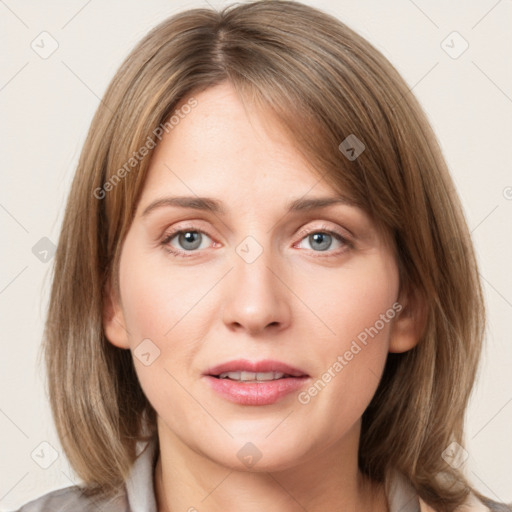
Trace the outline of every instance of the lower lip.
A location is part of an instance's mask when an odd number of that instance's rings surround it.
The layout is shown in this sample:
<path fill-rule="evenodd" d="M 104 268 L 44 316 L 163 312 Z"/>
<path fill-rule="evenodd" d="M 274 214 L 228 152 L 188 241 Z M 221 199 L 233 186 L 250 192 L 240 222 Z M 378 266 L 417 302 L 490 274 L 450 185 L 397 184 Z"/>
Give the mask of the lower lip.
<path fill-rule="evenodd" d="M 292 377 L 274 380 L 275 381 L 263 381 L 256 383 L 247 383 L 236 381 L 226 378 L 222 379 L 211 376 L 204 376 L 211 388 L 229 401 L 243 405 L 268 405 L 276 402 L 285 396 L 303 387 L 309 377 Z"/>

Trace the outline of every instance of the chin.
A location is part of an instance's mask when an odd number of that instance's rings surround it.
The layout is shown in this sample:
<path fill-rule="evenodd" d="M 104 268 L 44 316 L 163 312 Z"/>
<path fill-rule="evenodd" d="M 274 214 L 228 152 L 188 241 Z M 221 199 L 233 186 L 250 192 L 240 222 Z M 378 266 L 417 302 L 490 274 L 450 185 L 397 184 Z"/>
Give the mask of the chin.
<path fill-rule="evenodd" d="M 270 472 L 287 470 L 295 466 L 302 460 L 308 460 L 305 441 L 288 435 L 280 436 L 275 433 L 268 435 L 271 430 L 264 431 L 250 435 L 235 436 L 228 442 L 217 443 L 213 441 L 216 451 L 212 453 L 212 444 L 205 446 L 202 453 L 211 460 L 216 463 L 237 471 L 260 472 Z M 301 449 L 297 450 L 299 445 Z"/>

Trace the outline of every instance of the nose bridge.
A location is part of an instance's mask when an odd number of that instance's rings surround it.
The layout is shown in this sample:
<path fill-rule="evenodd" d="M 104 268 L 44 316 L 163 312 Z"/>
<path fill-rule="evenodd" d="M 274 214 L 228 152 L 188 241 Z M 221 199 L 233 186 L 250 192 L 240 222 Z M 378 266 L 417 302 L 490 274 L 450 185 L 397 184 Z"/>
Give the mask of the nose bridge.
<path fill-rule="evenodd" d="M 288 300 L 285 287 L 278 277 L 280 265 L 278 256 L 267 244 L 263 245 L 253 236 L 249 235 L 236 246 L 233 256 L 233 270 L 230 274 L 229 296 L 225 302 L 223 314 L 224 322 L 232 327 L 244 328 L 251 332 L 257 332 L 270 325 L 284 327 L 289 321 L 290 313 Z"/>

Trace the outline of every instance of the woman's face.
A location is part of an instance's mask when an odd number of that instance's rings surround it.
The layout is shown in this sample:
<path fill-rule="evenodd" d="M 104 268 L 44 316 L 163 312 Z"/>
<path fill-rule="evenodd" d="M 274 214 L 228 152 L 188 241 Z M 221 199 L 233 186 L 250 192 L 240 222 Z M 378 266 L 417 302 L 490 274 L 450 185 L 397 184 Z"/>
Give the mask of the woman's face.
<path fill-rule="evenodd" d="M 177 443 L 222 464 L 233 467 L 248 467 L 256 461 L 261 471 L 290 467 L 328 448 L 357 446 L 361 416 L 376 390 L 389 351 L 402 351 L 410 347 L 401 324 L 398 271 L 393 250 L 365 213 L 346 199 L 322 206 L 307 201 L 342 197 L 315 174 L 269 117 L 248 116 L 229 82 L 195 95 L 198 104 L 162 140 L 156 148 L 136 214 L 123 246 L 120 262 L 120 300 L 109 313 L 105 324 L 107 336 L 114 345 L 130 349 L 142 388 L 157 413 L 160 442 Z M 224 379 L 209 374 L 241 370 L 263 370 L 257 375 L 235 373 Z M 299 370 L 293 378 L 278 363 L 258 367 L 253 364 L 271 360 Z M 234 360 L 232 367 L 214 368 Z M 176 197 L 189 198 L 178 203 Z"/>

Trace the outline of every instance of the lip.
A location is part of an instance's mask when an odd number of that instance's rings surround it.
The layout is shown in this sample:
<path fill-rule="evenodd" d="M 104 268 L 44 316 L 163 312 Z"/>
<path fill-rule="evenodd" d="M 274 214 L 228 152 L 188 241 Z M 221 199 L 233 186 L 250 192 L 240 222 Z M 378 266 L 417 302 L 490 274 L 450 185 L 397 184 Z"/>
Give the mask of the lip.
<path fill-rule="evenodd" d="M 217 365 L 207 370 L 203 377 L 210 387 L 221 396 L 228 401 L 242 405 L 270 405 L 280 400 L 289 394 L 300 389 L 310 380 L 310 376 L 303 371 L 297 368 L 282 362 L 273 360 L 251 361 L 244 359 L 239 359 Z M 244 382 L 217 378 L 219 374 L 231 371 L 268 372 L 272 371 L 286 373 L 287 377 L 272 381 Z"/>
<path fill-rule="evenodd" d="M 227 372 L 241 371 L 258 372 L 281 372 L 294 377 L 310 377 L 307 373 L 298 368 L 292 366 L 280 361 L 272 360 L 251 361 L 246 359 L 238 359 L 219 364 L 209 369 L 203 374 L 207 376 L 217 376 L 222 373 Z"/>

